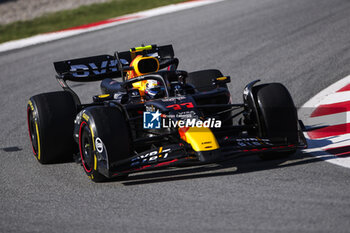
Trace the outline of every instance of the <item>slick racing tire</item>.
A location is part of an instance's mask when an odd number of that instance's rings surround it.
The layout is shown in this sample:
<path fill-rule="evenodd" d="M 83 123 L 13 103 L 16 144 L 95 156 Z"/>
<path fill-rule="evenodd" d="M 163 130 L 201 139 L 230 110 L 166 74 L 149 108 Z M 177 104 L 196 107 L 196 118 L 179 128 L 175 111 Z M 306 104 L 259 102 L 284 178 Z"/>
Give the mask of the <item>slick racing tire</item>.
<path fill-rule="evenodd" d="M 188 77 L 187 77 L 186 81 L 188 84 L 192 84 L 197 90 L 201 92 L 213 90 L 217 87 L 213 85 L 213 79 L 223 76 L 221 72 L 219 70 L 213 69 L 209 69 L 207 70 L 202 70 L 194 72 L 188 73 Z M 227 88 L 227 84 L 222 84 L 221 87 L 223 87 Z"/>
<path fill-rule="evenodd" d="M 291 96 L 286 87 L 279 83 L 271 83 L 257 86 L 253 88 L 253 92 L 256 99 L 256 104 L 259 114 L 259 124 L 261 129 L 260 136 L 268 138 L 286 138 L 288 144 L 296 145 L 298 142 L 298 123 L 297 112 Z M 260 157 L 263 159 L 269 159 L 282 158 L 295 153 L 296 149 L 291 151 L 261 154 Z"/>
<path fill-rule="evenodd" d="M 74 101 L 74 99 L 71 93 L 64 91 L 57 92 L 54 92 L 41 94 L 31 97 L 27 106 L 27 119 L 30 138 L 34 155 L 40 163 L 45 164 L 61 162 L 67 161 L 72 159 L 73 155 L 76 151 L 76 144 L 73 138 L 74 121 L 77 111 L 77 107 Z"/>
<path fill-rule="evenodd" d="M 79 134 L 79 151 L 83 168 L 85 172 L 92 181 L 97 182 L 107 181 L 107 176 L 102 175 L 98 163 L 102 160 L 107 163 L 104 167 L 108 168 L 115 162 L 128 158 L 131 154 L 131 144 L 130 130 L 126 121 L 121 111 L 115 107 L 109 107 L 100 106 L 88 108 L 84 111 L 85 116 L 80 123 Z M 119 178 L 127 178 L 127 173 L 126 175 Z"/>

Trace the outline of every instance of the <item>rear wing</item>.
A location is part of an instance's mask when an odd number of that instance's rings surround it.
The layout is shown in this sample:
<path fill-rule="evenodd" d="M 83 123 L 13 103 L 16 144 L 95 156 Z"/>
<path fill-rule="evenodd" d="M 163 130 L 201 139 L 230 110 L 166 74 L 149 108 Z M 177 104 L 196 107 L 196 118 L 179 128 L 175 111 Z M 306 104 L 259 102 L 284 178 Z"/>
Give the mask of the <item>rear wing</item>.
<path fill-rule="evenodd" d="M 174 51 L 172 45 L 159 46 L 155 45 L 147 45 L 149 46 L 138 47 L 130 49 L 130 51 L 121 52 L 117 52 L 113 55 L 102 55 L 75 59 L 63 61 L 54 62 L 54 66 L 57 73 L 57 78 L 65 81 L 67 80 L 81 82 L 102 80 L 106 78 L 114 78 L 123 77 L 125 72 L 130 69 L 130 63 L 137 55 L 143 55 L 155 57 L 159 60 L 161 69 L 171 64 L 179 61 L 174 56 Z"/>

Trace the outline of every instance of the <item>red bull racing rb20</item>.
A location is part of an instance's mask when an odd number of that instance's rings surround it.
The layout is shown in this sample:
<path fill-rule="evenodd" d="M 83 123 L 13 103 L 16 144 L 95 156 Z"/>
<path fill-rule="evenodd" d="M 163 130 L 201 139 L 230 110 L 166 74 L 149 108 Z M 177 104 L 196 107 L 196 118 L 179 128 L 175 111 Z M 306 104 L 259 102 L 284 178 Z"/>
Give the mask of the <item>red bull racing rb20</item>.
<path fill-rule="evenodd" d="M 264 159 L 279 158 L 295 153 L 297 149 L 306 147 L 306 142 L 302 132 L 302 123 L 298 120 L 296 108 L 286 87 L 279 83 L 258 84 L 259 80 L 252 81 L 244 87 L 242 103 L 232 103 L 229 89 L 227 85 L 231 80 L 217 69 L 211 69 L 189 72 L 178 69 L 179 60 L 175 57 L 172 45 L 159 46 L 151 45 L 133 48 L 128 51 L 116 52 L 112 55 L 103 55 L 55 62 L 56 78 L 63 91 L 44 93 L 31 97 L 28 103 L 27 112 L 28 129 L 34 155 L 41 164 L 55 163 L 74 158 L 81 165 L 90 179 L 96 182 L 101 182 L 115 177 L 126 178 L 130 173 L 185 164 L 202 164 L 222 162 L 240 156 L 256 154 Z M 92 102 L 83 104 L 77 94 L 68 86 L 67 81 L 76 82 L 101 82 L 101 92 L 97 95 L 92 96 Z"/>

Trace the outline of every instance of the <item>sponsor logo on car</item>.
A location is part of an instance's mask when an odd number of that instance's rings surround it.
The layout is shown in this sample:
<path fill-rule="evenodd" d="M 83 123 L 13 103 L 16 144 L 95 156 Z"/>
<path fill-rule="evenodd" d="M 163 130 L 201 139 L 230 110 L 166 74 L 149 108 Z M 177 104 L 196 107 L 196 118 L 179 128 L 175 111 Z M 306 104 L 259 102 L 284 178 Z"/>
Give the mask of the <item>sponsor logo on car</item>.
<path fill-rule="evenodd" d="M 84 64 L 70 65 L 70 71 L 74 77 L 78 77 L 80 78 L 84 77 L 88 77 L 92 74 L 97 75 L 104 74 L 108 71 L 114 72 L 119 70 L 117 68 L 118 60 L 105 60 L 107 61 L 102 61 L 100 65 L 98 63 L 97 65 L 94 63 Z M 121 59 L 121 63 L 124 65 L 128 65 L 129 63 L 125 59 Z"/>
<path fill-rule="evenodd" d="M 144 112 L 143 115 L 143 125 L 144 129 L 160 129 L 161 127 L 161 123 L 160 118 L 161 114 L 158 109 L 157 112 Z"/>
<path fill-rule="evenodd" d="M 187 113 L 185 116 L 181 114 L 182 115 L 176 115 L 176 117 L 171 116 L 167 117 L 166 115 L 162 114 L 161 114 L 158 109 L 156 112 L 144 112 L 143 115 L 143 128 L 146 129 L 157 129 L 164 128 L 191 127 L 195 127 L 202 128 L 200 127 L 213 128 L 220 128 L 222 124 L 221 120 L 218 120 L 214 118 L 210 118 L 203 120 L 199 119 L 196 115 L 191 113 Z"/>
<path fill-rule="evenodd" d="M 95 140 L 95 144 L 97 152 L 102 153 L 103 151 L 104 146 L 102 141 L 98 136 Z"/>
<path fill-rule="evenodd" d="M 131 166 L 134 166 L 147 163 L 159 161 L 157 160 L 162 159 L 166 159 L 171 151 L 171 149 L 169 148 L 164 148 L 162 147 L 158 149 L 160 150 L 155 150 L 142 155 L 136 157 L 131 160 Z"/>

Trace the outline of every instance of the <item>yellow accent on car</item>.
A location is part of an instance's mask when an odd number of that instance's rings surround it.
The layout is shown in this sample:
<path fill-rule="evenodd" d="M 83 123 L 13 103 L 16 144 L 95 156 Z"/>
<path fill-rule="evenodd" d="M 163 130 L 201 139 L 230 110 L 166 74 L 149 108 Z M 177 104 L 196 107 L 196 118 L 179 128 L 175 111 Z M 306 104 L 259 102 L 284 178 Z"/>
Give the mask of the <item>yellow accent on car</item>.
<path fill-rule="evenodd" d="M 128 71 L 128 79 L 133 79 L 131 78 L 137 77 L 151 73 L 156 72 L 159 70 L 159 60 L 153 57 L 144 57 L 140 55 L 141 56 L 138 56 L 132 61 L 131 66 L 134 67 L 134 70 L 130 71 Z M 155 68 L 148 71 L 151 71 L 149 72 L 143 73 L 140 71 L 139 64 L 141 62 L 146 60 L 154 60 L 156 66 L 152 68 Z M 136 82 L 132 84 L 133 88 L 138 89 L 140 93 L 141 96 L 144 96 L 147 82 L 147 80 L 143 80 L 143 81 Z"/>
<path fill-rule="evenodd" d="M 37 122 L 35 122 L 37 137 L 38 147 L 37 156 L 38 160 L 40 160 L 41 154 L 40 144 L 40 140 L 38 126 Z"/>
<path fill-rule="evenodd" d="M 143 80 L 143 81 L 136 82 L 132 84 L 133 88 L 138 89 L 141 96 L 144 96 L 145 94 L 145 92 L 147 80 Z"/>
<path fill-rule="evenodd" d="M 95 153 L 94 156 L 94 170 L 97 170 L 97 157 Z"/>
<path fill-rule="evenodd" d="M 91 127 L 92 126 L 89 126 L 92 138 L 93 147 L 94 153 L 95 151 L 95 142 L 94 133 Z M 97 170 L 97 158 L 95 152 L 94 155 L 94 170 Z"/>
<path fill-rule="evenodd" d="M 154 47 L 151 45 L 147 45 L 147 46 L 131 48 L 130 51 L 130 52 L 134 53 L 136 52 L 140 52 L 146 50 L 150 50 Z"/>
<path fill-rule="evenodd" d="M 87 122 L 89 120 L 89 116 L 85 113 L 83 113 L 82 116 L 82 118 L 86 120 Z"/>
<path fill-rule="evenodd" d="M 221 81 L 228 79 L 227 78 L 225 75 L 224 77 L 220 77 L 216 78 L 216 80 Z"/>
<path fill-rule="evenodd" d="M 32 111 L 34 111 L 34 107 L 31 101 L 29 99 L 28 104 L 29 104 Z"/>
<path fill-rule="evenodd" d="M 105 98 L 110 96 L 110 94 L 101 94 L 103 95 L 99 95 L 98 98 Z"/>
<path fill-rule="evenodd" d="M 154 47 L 151 45 L 146 45 L 148 46 L 144 46 L 132 48 L 130 49 L 131 57 L 132 61 L 136 56 L 136 53 L 139 52 L 141 52 L 146 50 L 150 50 Z"/>
<path fill-rule="evenodd" d="M 91 136 L 92 136 L 93 148 L 95 151 L 95 142 L 94 133 L 90 125 Z"/>
<path fill-rule="evenodd" d="M 183 133 L 184 135 L 183 139 L 192 146 L 193 150 L 198 151 L 207 151 L 214 150 L 219 148 L 219 145 L 214 135 L 210 129 L 205 127 L 189 127 L 187 131 Z"/>
<path fill-rule="evenodd" d="M 153 57 L 147 57 L 139 56 L 135 58 L 133 62 L 134 71 L 135 71 L 137 77 L 143 75 L 149 74 L 150 73 L 157 72 L 159 69 L 159 62 L 157 58 Z M 144 73 L 140 71 L 139 63 L 143 61 L 144 60 L 154 60 L 156 63 L 157 67 L 149 72 Z"/>

